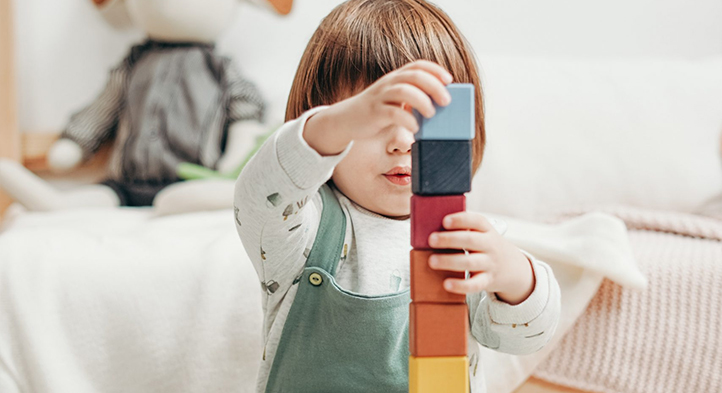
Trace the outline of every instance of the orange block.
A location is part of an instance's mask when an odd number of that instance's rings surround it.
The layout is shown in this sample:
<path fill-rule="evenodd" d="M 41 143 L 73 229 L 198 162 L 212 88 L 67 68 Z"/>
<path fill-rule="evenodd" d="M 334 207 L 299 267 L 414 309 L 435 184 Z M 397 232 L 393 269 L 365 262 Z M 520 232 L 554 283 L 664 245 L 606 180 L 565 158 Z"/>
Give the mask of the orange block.
<path fill-rule="evenodd" d="M 410 255 L 410 292 L 412 301 L 417 302 L 444 303 L 465 303 L 465 295 L 456 294 L 449 292 L 443 288 L 443 283 L 446 278 L 465 278 L 465 272 L 460 272 L 436 270 L 429 267 L 428 260 L 433 253 L 442 253 L 438 251 L 428 250 L 411 250 Z"/>
<path fill-rule="evenodd" d="M 410 306 L 409 319 L 409 346 L 411 355 L 417 357 L 438 357 L 465 356 L 467 352 L 468 309 L 466 304 L 458 304 L 420 303 L 412 302 Z"/>

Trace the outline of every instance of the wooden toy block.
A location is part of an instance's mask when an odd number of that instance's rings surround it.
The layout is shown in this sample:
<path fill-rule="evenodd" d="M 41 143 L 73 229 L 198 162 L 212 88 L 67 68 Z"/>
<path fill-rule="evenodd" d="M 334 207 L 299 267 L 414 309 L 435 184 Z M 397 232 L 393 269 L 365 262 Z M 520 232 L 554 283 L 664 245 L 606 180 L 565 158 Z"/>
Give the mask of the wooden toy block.
<path fill-rule="evenodd" d="M 416 357 L 466 356 L 467 350 L 468 310 L 466 304 L 448 303 L 423 303 L 411 302 L 409 316 L 409 344 L 410 354 Z"/>
<path fill-rule="evenodd" d="M 436 196 L 427 196 L 413 195 L 411 198 L 411 215 L 410 222 L 411 244 L 414 249 L 429 249 L 428 238 L 431 233 L 443 230 L 442 219 L 450 214 L 464 211 L 466 207 L 466 202 L 465 195 Z"/>
<path fill-rule="evenodd" d="M 415 195 L 447 195 L 462 194 L 471 191 L 472 167 L 472 145 L 470 140 L 462 141 L 453 140 L 445 141 L 419 140 L 412 145 L 412 190 Z"/>
<path fill-rule="evenodd" d="M 421 250 L 412 250 L 410 253 L 410 294 L 413 302 L 444 303 L 457 303 L 464 304 L 466 299 L 465 295 L 451 293 L 443 288 L 443 283 L 446 278 L 454 278 L 465 279 L 465 272 L 460 272 L 435 270 L 428 266 L 428 258 L 434 253 L 444 253 L 443 251 Z"/>
<path fill-rule="evenodd" d="M 420 357 L 409 356 L 409 393 L 437 393 L 441 392 L 450 393 L 469 393 L 469 366 L 468 357 L 464 356 L 454 357 Z"/>
<path fill-rule="evenodd" d="M 428 119 L 423 117 L 420 113 L 414 110 L 414 114 L 419 124 L 419 130 L 415 135 L 416 140 L 470 140 L 474 138 L 475 134 L 474 123 L 475 125 L 475 110 L 474 88 L 473 84 L 449 84 L 447 89 L 451 96 L 451 103 L 445 107 L 435 105 L 436 113 L 433 117 Z"/>

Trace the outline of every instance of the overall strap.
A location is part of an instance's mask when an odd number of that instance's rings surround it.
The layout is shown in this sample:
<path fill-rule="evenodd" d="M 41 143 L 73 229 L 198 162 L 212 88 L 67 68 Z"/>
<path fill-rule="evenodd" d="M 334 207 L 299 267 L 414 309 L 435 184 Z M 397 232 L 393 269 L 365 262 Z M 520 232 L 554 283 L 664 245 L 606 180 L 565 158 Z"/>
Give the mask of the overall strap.
<path fill-rule="evenodd" d="M 319 190 L 322 198 L 322 211 L 316 237 L 306 263 L 306 267 L 318 267 L 328 272 L 331 276 L 335 276 L 337 266 L 340 259 L 342 250 L 344 244 L 346 229 L 346 218 L 339 202 L 328 184 L 324 184 Z"/>

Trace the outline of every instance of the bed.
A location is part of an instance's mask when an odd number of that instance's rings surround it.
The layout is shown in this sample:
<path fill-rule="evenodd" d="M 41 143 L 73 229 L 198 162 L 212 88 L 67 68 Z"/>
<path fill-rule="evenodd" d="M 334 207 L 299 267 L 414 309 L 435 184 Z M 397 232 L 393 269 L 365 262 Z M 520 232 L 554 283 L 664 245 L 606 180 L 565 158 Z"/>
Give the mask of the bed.
<path fill-rule="evenodd" d="M 634 289 L 614 281 L 614 272 L 575 267 L 573 274 L 560 270 L 567 301 L 562 327 L 552 343 L 539 354 L 523 357 L 489 354 L 489 393 L 622 392 L 660 391 L 658 385 L 644 384 L 660 371 L 659 362 L 682 365 L 667 377 L 681 378 L 693 372 L 692 364 L 704 365 L 694 385 L 675 387 L 674 391 L 719 391 L 722 387 L 722 347 L 713 327 L 721 323 L 719 290 L 712 284 L 719 276 L 718 265 L 707 261 L 719 257 L 722 219 L 697 215 L 699 208 L 722 193 L 719 141 L 722 124 L 722 56 L 689 61 L 661 60 L 587 60 L 562 58 L 504 57 L 479 55 L 486 98 L 488 141 L 486 156 L 468 199 L 468 208 L 494 214 L 520 226 L 561 223 L 590 212 L 601 212 L 626 224 L 636 261 L 650 283 L 646 290 Z M 0 392 L 252 391 L 261 351 L 261 288 L 234 229 L 230 210 L 158 216 L 148 209 L 88 209 L 35 214 L 13 204 L 5 214 L 0 231 Z M 691 302 L 681 304 L 694 310 L 688 320 L 705 322 L 704 340 L 694 343 L 686 353 L 668 349 L 660 359 L 645 351 L 647 358 L 631 359 L 617 347 L 589 347 L 590 353 L 578 350 L 590 337 L 600 337 L 599 343 L 614 342 L 621 332 L 595 322 L 608 317 L 623 318 L 666 326 L 650 313 L 663 290 L 684 285 L 713 289 L 703 309 Z M 279 120 L 289 79 L 257 74 L 274 80 L 260 83 L 270 102 L 273 120 Z M 654 243 L 662 242 L 678 253 L 657 270 Z M 21 140 L 13 116 L 3 116 L 2 141 Z M 0 145 L 0 155 L 23 157 L 19 141 Z M 635 385 L 622 372 L 624 367 L 647 360 L 650 367 L 637 369 Z M 687 339 L 698 328 L 693 322 L 674 326 L 676 333 Z M 0 78 L 10 69 L 5 61 L 0 70 Z M 466 32 L 473 45 L 482 39 Z M 43 160 L 42 149 L 31 158 Z M 286 66 L 286 76 L 296 63 Z"/>

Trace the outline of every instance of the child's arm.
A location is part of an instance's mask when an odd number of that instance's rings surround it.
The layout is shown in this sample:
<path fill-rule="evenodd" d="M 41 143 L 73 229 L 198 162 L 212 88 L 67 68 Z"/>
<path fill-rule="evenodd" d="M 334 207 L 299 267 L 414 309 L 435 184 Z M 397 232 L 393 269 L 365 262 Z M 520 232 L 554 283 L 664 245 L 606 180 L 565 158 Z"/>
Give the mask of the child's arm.
<path fill-rule="evenodd" d="M 471 334 L 483 346 L 503 352 L 513 354 L 529 354 L 537 351 L 544 347 L 552 337 L 556 328 L 560 312 L 560 298 L 558 285 L 549 266 L 542 262 L 530 257 L 530 261 L 533 267 L 536 281 L 534 289 L 527 299 L 515 306 L 500 300 L 495 293 L 479 292 L 466 295 L 469 309 Z"/>
<path fill-rule="evenodd" d="M 333 105 L 327 110 L 310 119 L 304 137 L 308 144 L 322 155 L 338 154 L 353 139 L 359 139 L 375 135 L 390 126 L 399 126 L 414 133 L 418 132 L 418 122 L 411 112 L 404 109 L 404 104 L 415 109 L 428 118 L 433 117 L 436 112 L 432 100 L 443 107 L 450 103 L 451 97 L 444 86 L 452 81 L 452 75 L 438 64 L 423 59 L 407 64 L 385 75 L 361 92 Z"/>
<path fill-rule="evenodd" d="M 267 294 L 264 309 L 267 323 L 273 321 L 283 299 L 301 272 L 316 232 L 322 207 L 317 190 L 331 177 L 334 167 L 345 157 L 352 145 L 352 140 L 372 136 L 391 126 L 403 127 L 413 132 L 417 131 L 418 125 L 414 116 L 402 108 L 402 104 L 408 104 L 430 118 L 435 111 L 431 96 L 441 105 L 449 104 L 450 97 L 443 84 L 451 82 L 451 75 L 439 65 L 426 61 L 415 61 L 385 75 L 363 91 L 320 111 L 316 109 L 307 112 L 297 120 L 290 121 L 269 138 L 242 171 L 237 182 L 234 201 L 237 230 Z"/>
<path fill-rule="evenodd" d="M 237 180 L 234 199 L 236 227 L 245 248 L 256 270 L 266 295 L 263 304 L 268 317 L 272 320 L 285 294 L 303 269 L 307 254 L 315 236 L 322 208 L 318 190 L 330 177 L 335 166 L 346 154 L 350 145 L 338 155 L 322 157 L 304 141 L 302 135 L 307 119 L 323 108 L 317 108 L 304 114 L 298 119 L 286 123 L 264 143 L 258 152 L 247 164 Z"/>
<path fill-rule="evenodd" d="M 447 279 L 444 284 L 450 292 L 466 294 L 469 308 L 472 335 L 484 346 L 504 352 L 515 354 L 528 354 L 541 349 L 551 338 L 558 322 L 560 311 L 560 291 L 551 269 L 544 263 L 526 255 L 496 232 L 481 214 L 469 212 L 462 212 L 447 216 L 443 223 L 447 231 L 434 233 L 429 238 L 429 243 L 433 248 L 448 249 L 466 249 L 469 254 L 435 254 L 429 260 L 430 266 L 436 270 L 471 271 L 472 277 L 466 280 L 458 279 Z"/>

